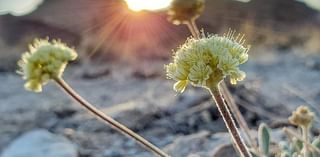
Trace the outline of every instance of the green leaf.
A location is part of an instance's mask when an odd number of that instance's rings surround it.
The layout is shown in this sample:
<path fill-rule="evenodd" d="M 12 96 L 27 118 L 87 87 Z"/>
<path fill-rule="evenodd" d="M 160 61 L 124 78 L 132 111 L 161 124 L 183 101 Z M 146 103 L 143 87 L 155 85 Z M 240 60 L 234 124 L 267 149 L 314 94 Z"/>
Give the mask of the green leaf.
<path fill-rule="evenodd" d="M 250 149 L 250 153 L 252 157 L 259 157 L 259 155 L 253 151 L 251 150 Z"/>
<path fill-rule="evenodd" d="M 320 148 L 320 137 L 317 137 L 312 143 L 312 145 L 318 148 Z"/>
<path fill-rule="evenodd" d="M 312 145 L 315 146 L 315 147 L 320 149 L 320 137 L 317 137 L 317 138 L 313 140 Z M 320 156 L 320 154 L 314 151 L 313 153 L 312 151 L 313 157 L 315 157 Z"/>
<path fill-rule="evenodd" d="M 260 124 L 258 131 L 258 136 L 259 148 L 262 153 L 267 156 L 269 155 L 270 139 L 270 134 L 268 126 L 266 124 L 262 123 L 263 124 Z"/>
<path fill-rule="evenodd" d="M 308 153 L 308 157 L 318 157 L 314 155 L 316 155 L 316 153 L 310 152 L 308 152 Z"/>
<path fill-rule="evenodd" d="M 295 152 L 296 153 L 293 153 L 292 157 L 299 157 L 299 153 Z"/>
<path fill-rule="evenodd" d="M 299 152 L 303 149 L 303 145 L 304 145 L 302 141 L 296 138 L 293 138 L 292 143 L 292 148 L 295 152 Z"/>
<path fill-rule="evenodd" d="M 281 153 L 281 157 L 291 157 L 289 152 L 285 152 L 287 151 Z"/>

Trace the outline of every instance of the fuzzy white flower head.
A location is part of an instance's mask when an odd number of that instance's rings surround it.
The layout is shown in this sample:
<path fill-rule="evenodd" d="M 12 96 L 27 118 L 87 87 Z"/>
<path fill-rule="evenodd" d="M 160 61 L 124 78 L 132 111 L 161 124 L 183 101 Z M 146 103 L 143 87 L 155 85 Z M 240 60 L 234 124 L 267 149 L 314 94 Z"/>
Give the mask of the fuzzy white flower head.
<path fill-rule="evenodd" d="M 188 84 L 189 82 L 195 86 L 206 87 L 216 85 L 229 75 L 231 84 L 235 84 L 245 78 L 245 73 L 239 69 L 239 65 L 245 63 L 248 59 L 248 54 L 249 46 L 244 46 L 243 36 L 234 36 L 235 32 L 234 31 L 230 31 L 223 36 L 213 35 L 209 35 L 206 37 L 203 32 L 201 39 L 190 38 L 181 46 L 178 49 L 175 53 L 173 57 L 173 62 L 165 66 L 168 79 L 172 79 L 177 81 L 174 86 L 174 90 L 178 92 L 183 92 Z"/>
<path fill-rule="evenodd" d="M 47 39 L 36 39 L 33 44 L 29 44 L 29 51 L 22 54 L 22 58 L 18 62 L 19 68 L 18 73 L 22 74 L 24 79 L 26 80 L 25 87 L 28 90 L 36 92 L 42 92 L 42 85 L 46 84 L 50 79 L 60 78 L 68 62 L 77 59 L 77 54 L 74 49 L 70 48 L 65 44 L 58 40 L 54 40 L 50 41 Z"/>

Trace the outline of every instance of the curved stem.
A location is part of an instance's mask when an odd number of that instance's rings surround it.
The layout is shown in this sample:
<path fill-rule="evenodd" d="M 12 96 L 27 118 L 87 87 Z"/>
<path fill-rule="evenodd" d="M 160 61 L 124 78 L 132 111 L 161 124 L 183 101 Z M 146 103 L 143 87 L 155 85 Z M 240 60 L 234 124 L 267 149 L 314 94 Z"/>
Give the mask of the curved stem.
<path fill-rule="evenodd" d="M 228 130 L 231 135 L 234 142 L 242 157 L 251 157 L 251 156 L 247 147 L 243 141 L 238 130 L 230 112 L 227 106 L 224 101 L 219 89 L 218 85 L 214 85 L 214 86 L 208 88 L 209 91 L 215 101 L 219 111 L 226 125 Z"/>
<path fill-rule="evenodd" d="M 92 113 L 93 115 L 102 120 L 125 135 L 126 135 L 132 138 L 138 142 L 143 146 L 157 155 L 161 157 L 170 157 L 170 156 L 154 145 L 145 139 L 128 128 L 115 120 L 111 117 L 108 116 L 95 107 L 84 99 L 71 88 L 64 80 L 60 78 L 56 78 L 55 81 L 64 91 L 74 99 L 82 106 Z"/>

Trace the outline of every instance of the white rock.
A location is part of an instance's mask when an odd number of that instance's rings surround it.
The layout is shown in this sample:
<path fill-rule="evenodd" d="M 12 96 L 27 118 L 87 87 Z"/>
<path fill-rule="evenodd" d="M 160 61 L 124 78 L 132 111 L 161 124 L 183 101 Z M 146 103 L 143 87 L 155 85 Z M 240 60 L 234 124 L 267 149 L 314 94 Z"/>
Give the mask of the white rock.
<path fill-rule="evenodd" d="M 78 157 L 77 147 L 64 137 L 55 135 L 47 131 L 47 130 L 40 129 L 38 130 L 34 130 L 26 133 L 19 137 L 10 144 L 2 153 L 0 157 Z"/>

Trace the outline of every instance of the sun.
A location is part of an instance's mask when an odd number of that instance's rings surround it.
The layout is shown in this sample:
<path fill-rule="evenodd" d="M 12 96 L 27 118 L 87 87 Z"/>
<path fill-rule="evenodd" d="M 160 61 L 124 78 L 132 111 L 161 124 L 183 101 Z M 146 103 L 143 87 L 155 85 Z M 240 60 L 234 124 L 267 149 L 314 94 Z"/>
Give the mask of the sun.
<path fill-rule="evenodd" d="M 129 8 L 130 9 L 134 11 L 140 11 L 144 10 L 153 11 L 160 10 L 164 9 L 168 7 L 172 1 L 173 0 L 125 0 Z"/>

